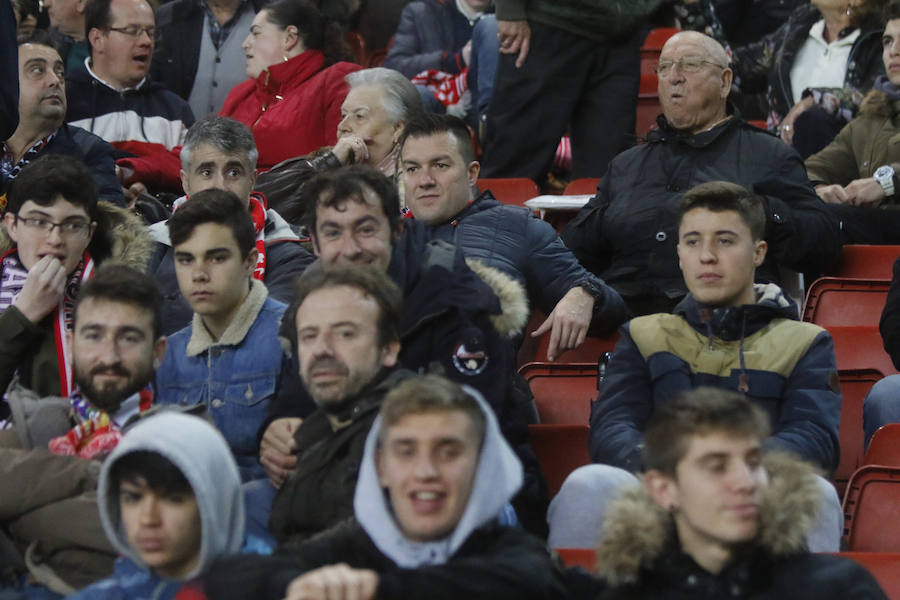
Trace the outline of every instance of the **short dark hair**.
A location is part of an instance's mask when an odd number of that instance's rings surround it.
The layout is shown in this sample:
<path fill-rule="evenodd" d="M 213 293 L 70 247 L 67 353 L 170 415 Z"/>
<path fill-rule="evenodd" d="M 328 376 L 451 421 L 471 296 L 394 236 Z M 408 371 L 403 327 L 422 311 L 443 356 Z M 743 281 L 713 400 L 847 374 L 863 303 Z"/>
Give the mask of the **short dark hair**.
<path fill-rule="evenodd" d="M 369 266 L 351 266 L 346 268 L 323 270 L 319 264 L 309 269 L 297 280 L 293 299 L 282 320 L 280 336 L 289 340 L 293 348 L 297 349 L 296 315 L 301 305 L 310 294 L 321 289 L 343 286 L 355 288 L 374 300 L 380 309 L 376 326 L 379 347 L 384 348 L 389 343 L 400 339 L 398 327 L 401 319 L 402 303 L 402 294 L 398 286 L 383 272 Z"/>
<path fill-rule="evenodd" d="M 201 144 L 206 144 L 215 148 L 224 154 L 246 156 L 252 168 L 256 167 L 258 156 L 258 150 L 252 134 L 246 125 L 229 117 L 212 116 L 200 120 L 194 123 L 188 130 L 183 143 L 180 156 L 182 168 L 186 171 L 190 168 L 191 153 Z"/>
<path fill-rule="evenodd" d="M 125 265 L 111 262 L 102 265 L 90 279 L 80 288 L 74 309 L 74 322 L 78 323 L 78 314 L 80 305 L 90 298 L 94 298 L 133 305 L 151 313 L 154 340 L 163 336 L 161 315 L 162 307 L 162 297 L 156 282 L 152 276 Z"/>
<path fill-rule="evenodd" d="M 208 223 L 214 223 L 230 228 L 242 257 L 246 257 L 255 248 L 255 235 L 253 223 L 247 207 L 247 201 L 238 199 L 232 192 L 216 189 L 208 189 L 193 195 L 176 210 L 168 221 L 169 236 L 173 247 L 182 244 L 188 240 L 197 226 Z"/>
<path fill-rule="evenodd" d="M 745 188 L 737 184 L 724 181 L 711 181 L 694 186 L 683 195 L 680 201 L 678 219 L 679 229 L 685 213 L 698 208 L 702 208 L 714 212 L 735 211 L 749 228 L 754 241 L 763 240 L 765 233 L 766 218 L 762 199 Z"/>
<path fill-rule="evenodd" d="M 188 493 L 195 494 L 191 485 L 181 470 L 170 460 L 157 452 L 144 450 L 137 450 L 123 455 L 115 461 L 109 472 L 110 484 L 108 488 L 111 499 L 118 499 L 121 482 L 134 481 L 142 477 L 146 482 L 148 487 L 159 494 Z"/>
<path fill-rule="evenodd" d="M 677 466 L 686 454 L 692 437 L 717 432 L 721 432 L 763 440 L 770 435 L 770 421 L 767 413 L 744 395 L 725 389 L 710 387 L 699 387 L 682 393 L 657 407 L 646 425 L 643 455 L 645 468 L 659 471 L 669 476 L 675 476 Z"/>
<path fill-rule="evenodd" d="M 85 36 L 91 55 L 93 49 L 89 39 L 89 33 L 94 28 L 102 30 L 111 26 L 112 22 L 111 15 L 111 4 L 112 0 L 87 0 L 84 11 L 85 31 Z"/>
<path fill-rule="evenodd" d="M 468 164 L 475 160 L 475 156 L 471 133 L 464 121 L 455 116 L 446 114 L 424 113 L 411 118 L 405 126 L 400 142 L 400 153 L 402 158 L 403 148 L 408 138 L 415 138 L 428 137 L 444 133 L 450 133 L 456 141 L 461 156 L 464 162 Z"/>
<path fill-rule="evenodd" d="M 388 392 L 383 401 L 380 413 L 382 419 L 378 442 L 382 444 L 387 430 L 408 415 L 439 412 L 460 411 L 468 416 L 475 437 L 480 447 L 484 439 L 486 427 L 486 419 L 479 403 L 458 384 L 438 375 L 430 374 L 406 379 Z"/>
<path fill-rule="evenodd" d="M 56 39 L 47 30 L 34 28 L 34 30 L 17 35 L 17 45 L 21 46 L 25 44 L 41 45 L 49 47 L 60 53 L 60 46 Z"/>
<path fill-rule="evenodd" d="M 5 213 L 17 214 L 26 201 L 30 200 L 41 206 L 51 206 L 61 197 L 72 204 L 83 208 L 92 222 L 97 218 L 97 196 L 96 187 L 90 170 L 79 160 L 60 154 L 45 154 L 26 165 L 13 181 L 8 192 Z"/>
<path fill-rule="evenodd" d="M 382 210 L 388 221 L 392 232 L 398 233 L 401 227 L 400 202 L 396 187 L 390 179 L 369 165 L 352 165 L 316 174 L 303 188 L 302 193 L 304 208 L 302 222 L 311 236 L 316 236 L 317 212 L 318 207 L 328 207 L 343 212 L 347 202 L 366 203 L 365 190 L 369 188 L 379 199 Z"/>
<path fill-rule="evenodd" d="M 886 26 L 889 20 L 900 19 L 900 0 L 891 0 L 883 7 L 883 25 Z"/>

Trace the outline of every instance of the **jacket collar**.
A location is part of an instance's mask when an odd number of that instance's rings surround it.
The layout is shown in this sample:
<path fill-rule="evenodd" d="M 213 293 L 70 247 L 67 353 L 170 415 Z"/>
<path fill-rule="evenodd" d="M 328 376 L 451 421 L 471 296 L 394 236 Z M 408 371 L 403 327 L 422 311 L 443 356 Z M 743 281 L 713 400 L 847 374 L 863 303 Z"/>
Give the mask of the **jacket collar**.
<path fill-rule="evenodd" d="M 680 315 L 695 329 L 714 336 L 720 339 L 730 341 L 751 335 L 765 326 L 775 318 L 798 320 L 798 310 L 796 304 L 782 292 L 779 286 L 772 284 L 754 284 L 756 303 L 733 307 L 716 307 L 699 303 L 692 294 L 688 294 L 673 310 L 673 314 Z"/>
<path fill-rule="evenodd" d="M 673 142 L 680 143 L 695 148 L 704 148 L 714 143 L 720 137 L 726 133 L 745 125 L 744 121 L 738 117 L 732 115 L 717 125 L 706 131 L 694 134 L 686 133 L 675 129 L 667 120 L 665 115 L 661 114 L 656 118 L 659 129 L 649 132 L 647 136 L 648 143 Z"/>
<path fill-rule="evenodd" d="M 655 503 L 642 485 L 624 493 L 611 507 L 604 523 L 603 538 L 598 548 L 598 574 L 613 586 L 638 583 L 642 571 L 661 569 L 664 573 L 671 568 L 672 560 L 685 564 L 681 554 L 671 516 Z M 763 458 L 764 465 L 769 475 L 769 485 L 763 496 L 760 512 L 760 528 L 756 537 L 729 569 L 739 568 L 742 559 L 759 555 L 769 558 L 787 557 L 806 551 L 806 533 L 815 522 L 822 502 L 821 491 L 816 481 L 813 467 L 787 455 L 771 451 Z"/>
<path fill-rule="evenodd" d="M 268 295 L 265 285 L 260 281 L 252 279 L 249 292 L 237 313 L 219 339 L 214 340 L 203 323 L 200 315 L 194 312 L 191 329 L 191 336 L 186 349 L 187 356 L 194 357 L 206 351 L 211 347 L 228 345 L 235 346 L 241 344 L 258 316 Z"/>
<path fill-rule="evenodd" d="M 324 62 L 324 54 L 317 50 L 308 50 L 284 62 L 272 65 L 262 71 L 256 80 L 257 89 L 268 95 L 279 95 L 283 90 L 293 87 L 310 78 L 322 69 Z"/>

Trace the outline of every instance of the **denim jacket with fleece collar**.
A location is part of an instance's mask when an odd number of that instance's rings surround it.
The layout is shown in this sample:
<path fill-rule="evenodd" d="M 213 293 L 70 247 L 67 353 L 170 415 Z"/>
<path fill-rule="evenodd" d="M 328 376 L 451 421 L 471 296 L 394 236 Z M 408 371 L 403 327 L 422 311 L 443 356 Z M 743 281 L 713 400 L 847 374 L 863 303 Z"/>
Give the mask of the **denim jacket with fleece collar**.
<path fill-rule="evenodd" d="M 218 341 L 212 340 L 198 315 L 194 315 L 192 324 L 169 337 L 167 351 L 157 375 L 158 392 L 157 403 L 182 405 L 205 404 L 216 425 L 228 442 L 237 462 L 243 481 L 264 477 L 264 473 L 257 457 L 256 433 L 267 414 L 269 402 L 276 392 L 283 354 L 277 335 L 286 305 L 267 296 L 266 287 L 260 282 L 253 279 L 251 290 L 237 314 Z"/>

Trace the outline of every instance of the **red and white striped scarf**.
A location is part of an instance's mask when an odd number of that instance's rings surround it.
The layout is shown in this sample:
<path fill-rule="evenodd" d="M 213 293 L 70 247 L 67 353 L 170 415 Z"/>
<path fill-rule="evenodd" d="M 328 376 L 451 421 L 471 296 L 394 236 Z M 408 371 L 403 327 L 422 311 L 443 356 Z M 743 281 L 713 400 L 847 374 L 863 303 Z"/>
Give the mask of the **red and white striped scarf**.
<path fill-rule="evenodd" d="M 66 398 L 72 391 L 72 373 L 66 337 L 66 332 L 72 330 L 74 305 L 82 283 L 93 275 L 95 264 L 89 253 L 85 251 L 80 262 L 69 276 L 66 283 L 63 296 L 54 314 L 54 322 L 53 326 L 60 380 L 60 394 Z M 21 262 L 15 248 L 0 256 L 0 268 L 3 274 L 0 284 L 0 312 L 8 308 L 15 301 L 25 284 L 23 272 L 27 278 L 27 272 Z"/>

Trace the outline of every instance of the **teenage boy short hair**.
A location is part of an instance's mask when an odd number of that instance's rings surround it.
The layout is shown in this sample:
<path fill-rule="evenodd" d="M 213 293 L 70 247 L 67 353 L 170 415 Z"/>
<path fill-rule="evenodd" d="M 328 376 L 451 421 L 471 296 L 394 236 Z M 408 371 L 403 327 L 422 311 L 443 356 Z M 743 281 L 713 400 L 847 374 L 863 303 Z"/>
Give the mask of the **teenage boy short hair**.
<path fill-rule="evenodd" d="M 152 313 L 153 336 L 156 340 L 163 335 L 161 318 L 162 300 L 155 278 L 125 265 L 112 263 L 101 266 L 96 272 L 81 288 L 74 307 L 74 322 L 78 322 L 78 309 L 83 302 L 90 298 L 96 298 L 113 302 L 129 304 Z"/>
<path fill-rule="evenodd" d="M 439 412 L 460 411 L 467 415 L 480 446 L 484 439 L 486 427 L 485 416 L 477 402 L 458 384 L 440 376 L 432 374 L 405 380 L 388 392 L 383 401 L 380 413 L 382 420 L 378 441 L 379 447 L 383 442 L 387 431 L 394 425 L 409 415 Z"/>
<path fill-rule="evenodd" d="M 230 228 L 241 255 L 245 257 L 255 248 L 255 236 L 253 222 L 247 209 L 246 200 L 242 201 L 231 192 L 217 189 L 208 189 L 193 195 L 176 210 L 168 221 L 170 240 L 174 247 L 186 242 L 191 236 L 196 227 L 208 223 L 218 224 Z"/>
<path fill-rule="evenodd" d="M 658 407 L 650 418 L 645 432 L 644 463 L 647 470 L 656 470 L 674 478 L 677 465 L 687 452 L 692 437 L 705 435 L 715 432 L 721 432 L 763 440 L 770 435 L 770 424 L 768 416 L 762 409 L 741 394 L 732 391 L 711 387 L 700 387 L 682 393 Z"/>
<path fill-rule="evenodd" d="M 5 213 L 16 214 L 27 201 L 31 201 L 41 206 L 51 206 L 61 197 L 73 205 L 83 208 L 92 222 L 97 219 L 97 196 L 96 187 L 90 171 L 81 161 L 64 155 L 50 154 L 40 157 L 26 165 L 13 181 L 8 191 Z"/>
<path fill-rule="evenodd" d="M 750 230 L 754 242 L 763 239 L 765 232 L 766 217 L 761 198 L 740 185 L 723 181 L 713 181 L 697 185 L 690 189 L 682 196 L 679 207 L 678 221 L 679 227 L 684 216 L 687 212 L 699 208 L 703 208 L 712 212 L 735 211 Z"/>

